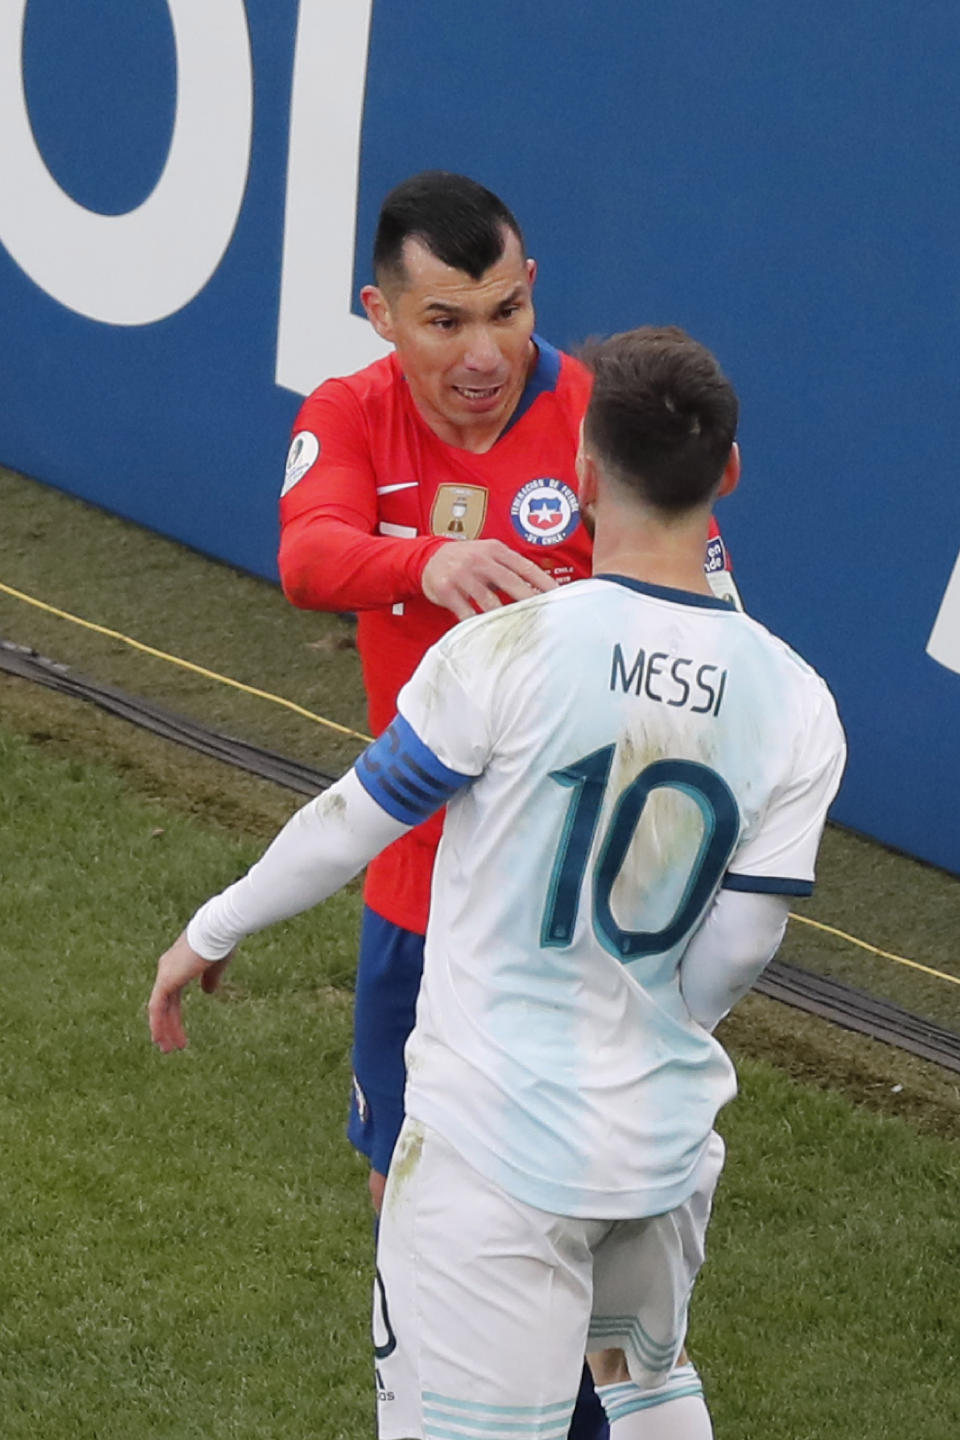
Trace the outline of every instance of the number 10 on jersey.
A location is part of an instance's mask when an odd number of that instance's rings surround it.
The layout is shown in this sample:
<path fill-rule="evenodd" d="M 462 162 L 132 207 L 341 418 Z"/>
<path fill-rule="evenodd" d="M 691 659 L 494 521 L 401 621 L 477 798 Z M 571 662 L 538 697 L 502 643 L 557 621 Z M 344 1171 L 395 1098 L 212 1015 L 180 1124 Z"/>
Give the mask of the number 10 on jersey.
<path fill-rule="evenodd" d="M 716 771 L 698 761 L 662 759 L 646 766 L 618 796 L 600 846 L 594 873 L 593 928 L 601 944 L 625 963 L 642 956 L 658 956 L 673 948 L 694 927 L 724 873 L 739 834 L 740 820 L 738 805 L 728 785 Z M 659 787 L 677 790 L 696 802 L 703 820 L 703 834 L 675 912 L 667 924 L 658 930 L 627 930 L 618 925 L 611 907 L 611 894 L 650 794 Z M 551 875 L 539 940 L 544 947 L 565 947 L 571 943 L 579 908 L 582 885 L 608 783 L 616 746 L 611 743 L 550 774 L 552 780 L 573 790 Z"/>

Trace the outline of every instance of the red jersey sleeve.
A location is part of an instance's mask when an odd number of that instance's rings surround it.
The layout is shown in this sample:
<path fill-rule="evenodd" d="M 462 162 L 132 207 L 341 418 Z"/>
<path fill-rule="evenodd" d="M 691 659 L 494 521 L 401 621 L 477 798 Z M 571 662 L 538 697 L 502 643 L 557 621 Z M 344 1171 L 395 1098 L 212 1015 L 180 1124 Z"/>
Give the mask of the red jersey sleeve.
<path fill-rule="evenodd" d="M 445 541 L 441 538 L 394 538 L 378 534 L 377 480 L 371 457 L 366 417 L 356 396 L 342 383 L 332 379 L 307 398 L 297 416 L 280 507 L 281 534 L 278 561 L 284 594 L 296 607 L 307 609 L 360 611 L 388 606 L 420 595 L 420 574 L 431 554 Z"/>

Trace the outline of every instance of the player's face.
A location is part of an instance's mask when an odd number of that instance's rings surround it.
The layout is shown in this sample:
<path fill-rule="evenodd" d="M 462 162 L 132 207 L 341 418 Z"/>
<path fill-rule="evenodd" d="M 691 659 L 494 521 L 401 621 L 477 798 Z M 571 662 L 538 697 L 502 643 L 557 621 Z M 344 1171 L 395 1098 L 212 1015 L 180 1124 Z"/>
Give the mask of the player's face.
<path fill-rule="evenodd" d="M 404 248 L 405 285 L 386 291 L 368 287 L 363 298 L 378 333 L 394 343 L 416 405 L 432 429 L 447 443 L 475 451 L 489 448 L 508 422 L 519 401 L 536 352 L 531 340 L 534 322 L 532 291 L 536 265 L 524 257 L 518 238 L 508 230 L 503 256 L 478 279 L 445 264 L 418 241 L 408 240 Z"/>

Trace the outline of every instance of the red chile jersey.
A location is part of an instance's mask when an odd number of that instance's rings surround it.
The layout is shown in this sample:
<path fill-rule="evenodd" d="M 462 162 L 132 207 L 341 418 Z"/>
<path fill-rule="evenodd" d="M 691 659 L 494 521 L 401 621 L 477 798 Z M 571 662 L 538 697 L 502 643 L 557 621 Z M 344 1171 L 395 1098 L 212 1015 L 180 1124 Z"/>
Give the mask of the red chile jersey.
<path fill-rule="evenodd" d="M 295 424 L 280 505 L 281 532 L 279 567 L 285 595 L 300 608 L 357 612 L 357 634 L 372 733 L 379 736 L 395 715 L 397 694 L 415 670 L 426 650 L 457 622 L 451 612 L 428 601 L 421 592 L 421 572 L 437 547 L 455 540 L 497 539 L 539 564 L 562 584 L 591 574 L 590 541 L 579 512 L 575 463 L 580 424 L 590 393 L 591 375 L 580 363 L 535 336 L 539 356 L 510 423 L 488 452 L 477 454 L 448 445 L 434 433 L 418 412 L 394 353 L 349 377 L 328 380 L 305 400 Z M 425 934 L 434 856 L 442 828 L 442 812 L 387 848 L 366 870 L 365 902 L 382 917 L 408 930 Z M 714 528 L 708 548 L 707 572 L 726 568 L 722 542 Z"/>

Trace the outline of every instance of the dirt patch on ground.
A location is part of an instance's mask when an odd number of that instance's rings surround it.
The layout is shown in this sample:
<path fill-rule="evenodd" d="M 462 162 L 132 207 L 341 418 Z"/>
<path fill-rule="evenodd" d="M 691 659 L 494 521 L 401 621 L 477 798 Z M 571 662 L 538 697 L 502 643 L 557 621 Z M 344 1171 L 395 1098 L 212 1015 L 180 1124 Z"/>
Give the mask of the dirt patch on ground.
<path fill-rule="evenodd" d="M 718 1029 L 718 1036 L 736 1060 L 744 1056 L 768 1061 L 803 1083 L 842 1092 L 855 1102 L 877 1112 L 904 1118 L 921 1131 L 960 1140 L 960 1075 L 895 1048 L 867 1038 L 763 996 L 749 995 Z"/>
<path fill-rule="evenodd" d="M 0 721 L 52 755 L 100 761 L 109 764 L 135 791 L 215 825 L 256 838 L 270 838 L 303 801 L 303 797 L 164 740 L 82 702 L 13 677 L 0 675 Z"/>

